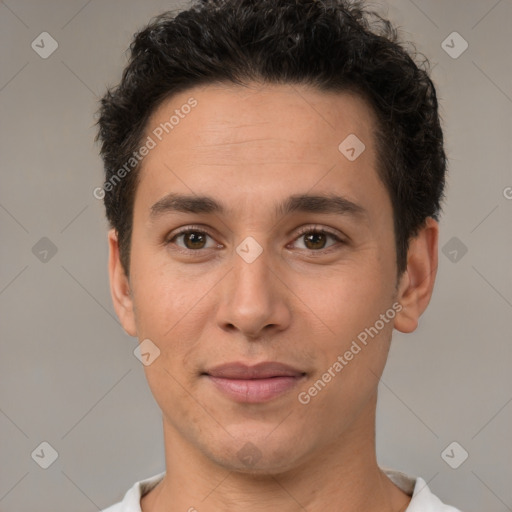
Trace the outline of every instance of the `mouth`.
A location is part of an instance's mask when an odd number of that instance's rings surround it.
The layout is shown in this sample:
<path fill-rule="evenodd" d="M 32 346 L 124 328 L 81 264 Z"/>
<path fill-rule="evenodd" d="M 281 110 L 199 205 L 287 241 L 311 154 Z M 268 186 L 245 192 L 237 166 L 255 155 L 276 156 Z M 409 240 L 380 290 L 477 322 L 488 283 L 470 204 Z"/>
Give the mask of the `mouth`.
<path fill-rule="evenodd" d="M 305 378 L 306 373 L 288 365 L 275 362 L 264 362 L 253 366 L 249 366 L 243 363 L 235 362 L 213 367 L 202 374 L 213 384 L 218 391 L 235 401 L 241 403 L 256 403 L 267 402 L 278 397 L 289 391 Z"/>

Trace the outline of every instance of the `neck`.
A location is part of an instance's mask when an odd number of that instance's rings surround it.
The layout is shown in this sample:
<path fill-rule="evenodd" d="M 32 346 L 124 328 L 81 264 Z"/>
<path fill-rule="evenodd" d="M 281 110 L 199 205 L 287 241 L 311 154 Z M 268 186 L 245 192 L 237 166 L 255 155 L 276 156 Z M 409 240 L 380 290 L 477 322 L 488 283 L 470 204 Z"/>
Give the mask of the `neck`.
<path fill-rule="evenodd" d="M 376 393 L 355 421 L 334 443 L 311 455 L 305 456 L 301 464 L 287 471 L 273 474 L 259 475 L 238 472 L 218 466 L 187 441 L 170 425 L 164 420 L 164 435 L 166 454 L 166 474 L 163 480 L 141 500 L 142 512 L 165 512 L 183 511 L 212 512 L 220 510 L 231 512 L 242 510 L 249 512 L 261 512 L 271 510 L 286 512 L 305 510 L 314 512 L 333 509 L 333 502 L 338 512 L 352 512 L 363 510 L 370 512 L 400 512 L 406 509 L 410 498 L 390 481 L 378 467 L 375 451 L 375 419 Z"/>

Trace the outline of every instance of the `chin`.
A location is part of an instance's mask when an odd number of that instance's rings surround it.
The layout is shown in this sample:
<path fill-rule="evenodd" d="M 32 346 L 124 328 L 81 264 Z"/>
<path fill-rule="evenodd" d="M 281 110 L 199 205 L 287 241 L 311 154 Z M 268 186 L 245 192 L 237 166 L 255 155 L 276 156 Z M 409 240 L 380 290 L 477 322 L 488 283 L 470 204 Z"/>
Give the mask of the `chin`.
<path fill-rule="evenodd" d="M 278 475 L 296 468 L 305 448 L 304 443 L 298 444 L 291 435 L 288 439 L 276 436 L 272 441 L 267 432 L 256 435 L 249 435 L 246 430 L 246 435 L 239 435 L 225 440 L 225 445 L 221 442 L 216 442 L 214 451 L 210 448 L 204 451 L 216 464 L 230 471 L 253 475 Z M 301 454 L 297 450 L 299 445 L 301 449 Z"/>

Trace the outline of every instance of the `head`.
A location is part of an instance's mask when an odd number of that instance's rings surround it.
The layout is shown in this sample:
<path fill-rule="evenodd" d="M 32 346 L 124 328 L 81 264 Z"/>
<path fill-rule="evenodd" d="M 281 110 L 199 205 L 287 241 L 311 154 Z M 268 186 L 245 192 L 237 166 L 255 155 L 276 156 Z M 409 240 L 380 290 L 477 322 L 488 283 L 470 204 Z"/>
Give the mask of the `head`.
<path fill-rule="evenodd" d="M 121 83 L 107 92 L 100 107 L 99 136 L 106 175 L 105 185 L 96 196 L 103 197 L 110 225 L 110 278 L 115 308 L 126 332 L 159 348 L 160 356 L 144 370 L 167 425 L 210 458 L 230 468 L 244 466 L 236 453 L 249 439 L 261 449 L 261 471 L 289 469 L 333 442 L 371 410 L 394 328 L 411 333 L 431 297 L 437 263 L 438 220 L 446 165 L 435 90 L 426 70 L 415 63 L 389 23 L 356 2 L 303 0 L 206 0 L 177 15 L 165 12 L 135 36 Z M 238 402 L 217 391 L 207 373 L 216 365 L 239 360 L 249 365 L 267 361 L 280 361 L 301 371 L 300 382 L 290 391 L 261 403 Z M 292 418 L 267 437 L 282 418 L 283 406 Z M 224 420 L 216 424 L 205 411 L 210 405 Z M 295 448 L 297 435 L 308 439 L 300 451 Z"/>

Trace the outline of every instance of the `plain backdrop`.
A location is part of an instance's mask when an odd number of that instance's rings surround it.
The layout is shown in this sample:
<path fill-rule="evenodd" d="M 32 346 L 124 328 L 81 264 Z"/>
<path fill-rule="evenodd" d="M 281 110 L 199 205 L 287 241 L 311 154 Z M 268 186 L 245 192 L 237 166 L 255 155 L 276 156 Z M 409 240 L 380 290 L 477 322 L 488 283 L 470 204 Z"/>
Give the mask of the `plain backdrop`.
<path fill-rule="evenodd" d="M 97 102 L 107 86 L 118 82 L 132 34 L 160 12 L 189 4 L 160 0 L 6 0 L 0 3 L 0 166 L 0 309 L 1 313 L 0 396 L 0 511 L 5 512 L 95 511 L 119 500 L 134 482 L 165 470 L 160 412 L 148 388 L 140 361 L 132 354 L 137 342 L 123 332 L 114 314 L 108 289 L 106 224 L 102 203 L 93 197 L 93 189 L 102 184 L 102 165 L 94 139 Z M 424 478 L 441 499 L 466 511 L 506 512 L 512 509 L 512 382 L 511 378 L 512 258 L 512 34 L 510 28 L 511 0 L 395 0 L 372 4 L 399 26 L 402 35 L 430 58 L 440 103 L 450 168 L 441 227 L 439 271 L 434 295 L 417 331 L 409 335 L 395 333 L 389 360 L 380 384 L 377 426 L 377 444 L 379 463 Z M 442 455 L 452 442 L 451 461 L 469 457 L 455 470 Z M 39 56 L 56 44 L 59 48 L 46 58 Z M 58 456 L 46 470 L 39 464 Z"/>

